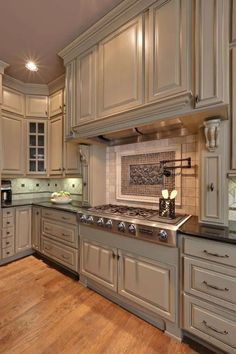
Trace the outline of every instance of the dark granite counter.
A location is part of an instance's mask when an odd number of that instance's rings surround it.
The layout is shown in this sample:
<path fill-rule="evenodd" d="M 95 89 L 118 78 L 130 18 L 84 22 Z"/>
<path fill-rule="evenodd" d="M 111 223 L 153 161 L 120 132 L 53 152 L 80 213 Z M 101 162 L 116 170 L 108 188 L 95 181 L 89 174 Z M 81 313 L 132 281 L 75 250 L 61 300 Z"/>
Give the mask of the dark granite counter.
<path fill-rule="evenodd" d="M 183 234 L 194 236 L 202 238 L 208 239 L 235 244 L 236 244 L 236 221 L 230 221 L 229 223 L 229 227 L 223 227 L 206 224 L 199 223 L 198 218 L 199 217 L 193 216 L 189 219 L 180 227 L 179 232 Z"/>

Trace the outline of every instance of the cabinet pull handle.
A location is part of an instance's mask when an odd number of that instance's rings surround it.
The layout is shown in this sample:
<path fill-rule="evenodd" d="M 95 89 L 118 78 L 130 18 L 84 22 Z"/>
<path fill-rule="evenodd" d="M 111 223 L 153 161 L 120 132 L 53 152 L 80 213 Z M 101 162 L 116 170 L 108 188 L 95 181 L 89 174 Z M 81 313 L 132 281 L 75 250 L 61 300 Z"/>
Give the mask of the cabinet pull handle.
<path fill-rule="evenodd" d="M 63 259 L 69 259 L 69 256 L 66 256 L 63 254 L 61 255 Z"/>
<path fill-rule="evenodd" d="M 116 256 L 115 252 L 112 252 L 112 255 L 113 259 L 117 257 Z"/>
<path fill-rule="evenodd" d="M 117 260 L 121 259 L 120 258 L 120 255 L 118 253 L 117 255 Z"/>
<path fill-rule="evenodd" d="M 199 103 L 199 95 L 196 95 L 195 98 L 195 104 Z"/>
<path fill-rule="evenodd" d="M 8 221 L 5 223 L 9 225 L 11 223 Z"/>
<path fill-rule="evenodd" d="M 207 252 L 209 251 L 205 250 L 203 252 L 208 255 L 211 256 L 222 258 L 229 258 L 229 255 L 225 254 L 226 255 L 222 255 L 215 253 Z"/>
<path fill-rule="evenodd" d="M 6 242 L 6 245 L 9 245 L 10 243 L 11 242 Z"/>
<path fill-rule="evenodd" d="M 11 253 L 9 252 L 8 250 L 6 253 L 7 255 Z"/>
<path fill-rule="evenodd" d="M 229 289 L 227 288 L 220 288 L 217 286 L 206 283 L 208 282 L 206 281 L 201 282 L 207 286 L 207 287 L 220 291 L 229 291 Z"/>
<path fill-rule="evenodd" d="M 7 231 L 7 235 L 11 234 L 9 233 L 11 232 Z"/>
<path fill-rule="evenodd" d="M 217 329 L 207 324 L 207 323 L 204 319 L 202 322 L 205 326 L 206 327 L 211 330 L 217 333 L 224 335 L 228 335 L 228 331 L 224 330 L 225 331 L 220 331 Z"/>
<path fill-rule="evenodd" d="M 48 113 L 46 110 L 45 113 L 46 117 Z"/>
<path fill-rule="evenodd" d="M 7 212 L 8 216 L 10 213 L 8 210 Z"/>
<path fill-rule="evenodd" d="M 215 187 L 214 188 L 214 183 L 212 183 L 209 185 L 209 189 L 212 193 L 214 191 Z"/>

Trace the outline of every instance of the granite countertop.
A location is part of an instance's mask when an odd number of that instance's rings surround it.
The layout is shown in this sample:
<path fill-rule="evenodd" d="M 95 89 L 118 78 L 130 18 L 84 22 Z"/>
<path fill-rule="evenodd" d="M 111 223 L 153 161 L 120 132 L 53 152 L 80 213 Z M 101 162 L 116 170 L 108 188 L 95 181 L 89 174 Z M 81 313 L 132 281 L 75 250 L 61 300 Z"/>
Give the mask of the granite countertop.
<path fill-rule="evenodd" d="M 185 222 L 180 228 L 179 231 L 183 234 L 209 239 L 230 243 L 236 244 L 236 221 L 230 221 L 229 223 L 229 227 L 225 227 L 217 226 L 206 224 L 199 223 L 198 218 L 199 217 L 193 216 Z"/>

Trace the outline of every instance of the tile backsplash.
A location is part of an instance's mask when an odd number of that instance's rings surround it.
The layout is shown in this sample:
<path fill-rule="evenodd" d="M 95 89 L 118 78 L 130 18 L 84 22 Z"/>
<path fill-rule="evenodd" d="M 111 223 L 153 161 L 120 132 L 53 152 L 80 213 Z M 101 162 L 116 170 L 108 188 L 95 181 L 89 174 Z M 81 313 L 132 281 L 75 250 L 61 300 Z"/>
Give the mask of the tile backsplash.
<path fill-rule="evenodd" d="M 13 200 L 22 199 L 34 198 L 45 197 L 50 197 L 51 193 L 53 192 L 62 190 L 70 192 L 72 194 L 72 198 L 76 200 L 82 200 L 82 179 L 80 178 L 51 179 L 21 178 L 11 179 L 12 185 L 12 194 Z"/>
<path fill-rule="evenodd" d="M 229 210 L 229 220 L 236 220 L 236 178 L 231 178 L 229 179 L 228 190 Z"/>

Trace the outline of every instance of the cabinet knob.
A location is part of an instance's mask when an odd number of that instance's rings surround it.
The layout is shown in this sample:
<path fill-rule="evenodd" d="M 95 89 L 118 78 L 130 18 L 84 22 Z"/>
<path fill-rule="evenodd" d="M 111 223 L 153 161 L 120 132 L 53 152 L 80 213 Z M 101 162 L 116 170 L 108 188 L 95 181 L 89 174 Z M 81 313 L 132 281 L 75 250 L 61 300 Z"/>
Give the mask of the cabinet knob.
<path fill-rule="evenodd" d="M 46 117 L 48 114 L 48 112 L 46 110 L 45 113 Z"/>
<path fill-rule="evenodd" d="M 214 191 L 215 187 L 214 188 L 214 183 L 212 183 L 209 185 L 209 189 L 212 193 Z"/>

